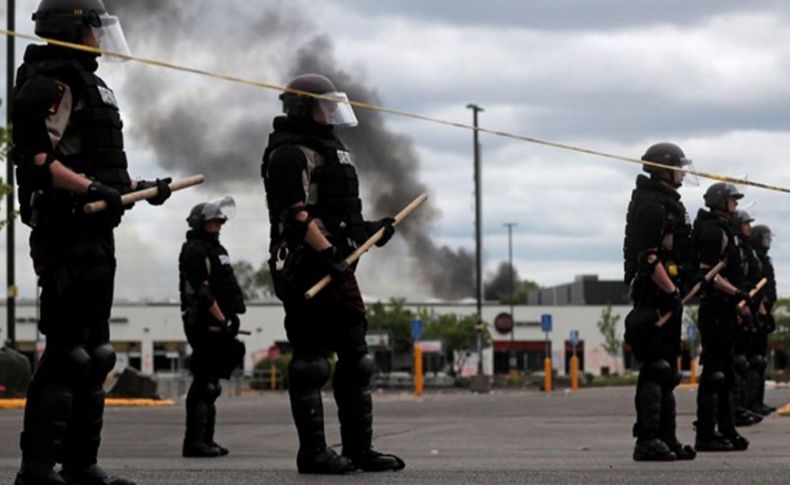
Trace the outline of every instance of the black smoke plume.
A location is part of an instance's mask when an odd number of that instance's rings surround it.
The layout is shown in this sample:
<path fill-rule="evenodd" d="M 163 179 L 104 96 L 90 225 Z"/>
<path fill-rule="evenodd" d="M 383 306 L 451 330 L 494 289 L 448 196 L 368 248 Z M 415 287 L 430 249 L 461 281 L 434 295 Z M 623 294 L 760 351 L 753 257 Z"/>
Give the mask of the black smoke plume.
<path fill-rule="evenodd" d="M 261 79 L 276 79 L 283 84 L 292 76 L 313 71 L 327 76 L 352 99 L 382 105 L 379 94 L 336 64 L 330 39 L 317 33 L 305 20 L 306 9 L 300 2 L 269 4 L 263 8 L 254 5 L 259 2 L 192 0 L 104 0 L 109 10 L 120 17 L 129 38 L 147 39 L 137 45 L 162 48 L 165 42 L 176 54 L 203 50 L 213 56 L 208 63 L 210 69 Z M 159 68 L 136 69 L 125 81 L 125 93 L 131 93 L 136 127 L 134 133 L 155 150 L 158 163 L 169 172 L 205 174 L 213 184 L 258 182 L 260 159 L 272 117 L 277 114 L 278 105 L 255 89 L 214 80 L 200 79 L 187 86 L 174 85 Z M 420 163 L 411 139 L 388 130 L 381 112 L 356 109 L 359 127 L 341 132 L 341 136 L 349 146 L 372 203 L 366 215 L 393 215 L 416 196 L 428 189 L 417 177 Z M 467 251 L 436 246 L 429 236 L 431 225 L 438 213 L 431 200 L 401 226 L 400 231 L 417 261 L 417 268 L 437 297 L 452 299 L 473 296 L 474 258 Z M 199 31 L 201 38 L 188 38 Z"/>

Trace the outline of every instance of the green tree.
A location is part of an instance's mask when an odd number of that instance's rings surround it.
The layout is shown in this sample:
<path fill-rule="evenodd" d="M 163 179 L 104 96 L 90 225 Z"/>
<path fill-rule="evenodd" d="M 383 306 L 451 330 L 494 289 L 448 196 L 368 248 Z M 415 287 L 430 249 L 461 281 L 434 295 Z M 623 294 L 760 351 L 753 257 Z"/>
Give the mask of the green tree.
<path fill-rule="evenodd" d="M 10 147 L 10 131 L 3 126 L 0 126 L 0 162 L 5 163 L 9 163 L 8 159 L 8 155 Z M 4 199 L 5 197 L 12 189 L 5 181 L 1 173 L 0 174 L 0 199 Z M 3 218 L 0 218 L 0 230 L 8 222 Z M 0 98 L 0 107 L 2 107 L 2 101 Z"/>
<path fill-rule="evenodd" d="M 602 310 L 600 318 L 596 325 L 604 338 L 603 348 L 613 358 L 617 359 L 622 348 L 622 339 L 618 337 L 617 326 L 620 319 L 620 315 L 614 315 L 612 311 L 612 306 L 609 302 L 606 308 Z"/>
<path fill-rule="evenodd" d="M 456 314 L 436 314 L 423 309 L 415 312 L 405 307 L 405 301 L 401 299 L 393 299 L 388 303 L 377 302 L 368 306 L 367 311 L 369 329 L 388 332 L 394 353 L 412 353 L 413 343 L 411 332 L 411 323 L 415 318 L 419 318 L 423 321 L 424 329 L 423 340 L 441 340 L 444 344 L 444 351 L 448 362 L 453 362 L 452 356 L 455 351 L 475 349 L 477 336 L 475 327 L 476 321 L 476 315 L 460 316 Z M 484 347 L 490 345 L 490 336 L 486 330 L 483 336 Z"/>
<path fill-rule="evenodd" d="M 260 268 L 256 270 L 252 264 L 244 260 L 240 260 L 232 264 L 236 278 L 242 290 L 245 300 L 249 301 L 254 300 L 258 300 L 262 298 L 273 294 L 273 289 L 271 277 L 267 263 L 263 263 Z"/>
<path fill-rule="evenodd" d="M 776 330 L 769 335 L 769 342 L 778 345 L 786 352 L 790 347 L 790 298 L 782 298 L 777 301 L 773 309 L 773 313 L 776 321 Z"/>

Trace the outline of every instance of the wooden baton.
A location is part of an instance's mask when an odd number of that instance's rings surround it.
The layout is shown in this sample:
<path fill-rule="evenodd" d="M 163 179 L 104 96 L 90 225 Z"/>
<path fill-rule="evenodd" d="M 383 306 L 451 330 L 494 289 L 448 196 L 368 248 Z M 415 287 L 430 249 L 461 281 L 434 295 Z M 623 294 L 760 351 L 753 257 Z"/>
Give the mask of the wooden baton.
<path fill-rule="evenodd" d="M 705 274 L 704 279 L 705 282 L 709 282 L 726 266 L 725 262 L 721 261 Z M 685 304 L 701 290 L 702 286 L 702 282 L 697 282 L 691 289 L 682 299 L 681 303 Z M 669 311 L 660 317 L 656 324 L 659 327 L 663 326 L 672 316 L 672 311 Z"/>
<path fill-rule="evenodd" d="M 357 260 L 383 237 L 385 228 L 382 227 L 345 259 L 347 264 L 351 264 Z M 397 214 L 394 218 L 393 226 L 397 226 L 407 217 L 428 199 L 427 194 L 423 193 L 417 197 Z M 327 274 L 305 293 L 305 299 L 311 299 L 331 282 L 332 276 Z"/>
<path fill-rule="evenodd" d="M 748 301 L 752 300 L 756 295 L 768 282 L 767 278 L 762 278 L 749 292 L 749 298 L 741 301 L 737 305 L 740 310 L 746 305 Z"/>
<path fill-rule="evenodd" d="M 121 196 L 122 205 L 129 205 L 138 201 L 155 197 L 158 193 L 158 187 L 151 187 L 146 189 L 128 193 Z M 199 174 L 182 179 L 172 181 L 169 185 L 170 189 L 174 192 L 183 189 L 200 184 L 204 181 L 204 176 Z M 88 214 L 96 213 L 107 209 L 107 204 L 104 200 L 88 203 L 83 206 L 83 211 Z"/>

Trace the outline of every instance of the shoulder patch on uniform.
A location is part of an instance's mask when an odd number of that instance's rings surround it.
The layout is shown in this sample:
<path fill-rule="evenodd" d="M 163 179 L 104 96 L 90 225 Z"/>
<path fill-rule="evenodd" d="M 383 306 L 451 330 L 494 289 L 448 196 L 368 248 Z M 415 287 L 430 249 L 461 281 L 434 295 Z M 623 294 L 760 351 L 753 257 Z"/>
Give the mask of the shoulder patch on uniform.
<path fill-rule="evenodd" d="M 338 150 L 337 153 L 338 159 L 341 164 L 346 164 L 354 166 L 353 165 L 353 161 L 350 152 L 342 150 Z"/>
<path fill-rule="evenodd" d="M 229 255 L 222 254 L 220 255 L 219 256 L 219 260 L 222 265 L 229 265 L 231 264 L 231 260 L 229 256 Z"/>
<path fill-rule="evenodd" d="M 118 103 L 113 91 L 110 88 L 100 85 L 97 86 L 103 102 L 108 105 L 118 108 Z"/>

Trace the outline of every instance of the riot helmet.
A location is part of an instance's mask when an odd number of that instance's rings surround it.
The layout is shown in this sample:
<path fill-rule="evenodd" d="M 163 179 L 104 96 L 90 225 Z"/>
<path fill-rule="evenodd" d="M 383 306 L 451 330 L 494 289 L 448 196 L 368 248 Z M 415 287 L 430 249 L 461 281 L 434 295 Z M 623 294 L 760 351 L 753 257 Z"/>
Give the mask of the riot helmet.
<path fill-rule="evenodd" d="M 682 184 L 688 170 L 693 168 L 692 161 L 686 157 L 683 151 L 678 145 L 672 143 L 662 142 L 651 145 L 640 160 L 681 168 L 683 170 L 672 170 L 654 166 L 649 164 L 643 164 L 643 170 L 652 176 L 662 179 L 674 187 L 679 188 Z M 693 185 L 697 185 L 696 177 L 692 177 L 688 180 Z"/>
<path fill-rule="evenodd" d="M 86 44 L 86 37 L 91 34 L 96 43 L 95 47 L 103 50 L 117 53 L 128 56 L 130 52 L 118 17 L 110 14 L 101 0 L 42 0 L 32 18 L 36 22 L 35 33 L 40 37 L 80 44 Z M 107 59 L 118 61 L 124 59 L 111 56 Z"/>
<path fill-rule="evenodd" d="M 358 122 L 346 93 L 337 91 L 331 80 L 321 74 L 304 74 L 296 77 L 287 84 L 287 89 L 320 95 L 327 98 L 318 98 L 290 91 L 283 92 L 280 97 L 283 103 L 283 110 L 287 117 L 309 119 L 319 124 L 343 127 L 352 127 L 357 126 Z"/>
<path fill-rule="evenodd" d="M 746 210 L 740 209 L 735 212 L 734 216 L 741 234 L 747 237 L 751 237 L 752 231 L 751 223 L 755 220 Z"/>
<path fill-rule="evenodd" d="M 705 206 L 709 208 L 728 212 L 727 205 L 728 198 L 738 200 L 744 197 L 744 194 L 738 191 L 737 187 L 729 183 L 719 182 L 711 185 L 706 191 L 703 197 L 704 198 Z"/>
<path fill-rule="evenodd" d="M 760 224 L 762 225 L 757 225 L 752 228 L 751 240 L 755 248 L 771 249 L 770 248 L 773 238 L 773 234 L 768 226 Z"/>
<path fill-rule="evenodd" d="M 234 199 L 230 196 L 223 197 L 206 202 L 199 203 L 192 208 L 188 217 L 186 220 L 190 228 L 198 230 L 202 230 L 204 222 L 215 220 L 225 222 L 233 218 L 235 214 L 236 208 Z"/>

